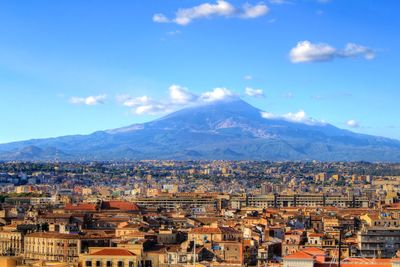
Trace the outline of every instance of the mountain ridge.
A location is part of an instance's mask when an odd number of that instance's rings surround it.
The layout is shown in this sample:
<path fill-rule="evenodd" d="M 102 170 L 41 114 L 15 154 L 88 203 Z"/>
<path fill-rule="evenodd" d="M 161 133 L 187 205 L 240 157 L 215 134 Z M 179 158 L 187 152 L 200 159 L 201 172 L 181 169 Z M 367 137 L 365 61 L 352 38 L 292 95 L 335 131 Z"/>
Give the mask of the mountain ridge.
<path fill-rule="evenodd" d="M 187 160 L 191 159 L 268 160 L 311 160 L 334 161 L 400 161 L 400 141 L 387 138 L 355 133 L 326 123 L 305 124 L 298 122 L 294 122 L 280 118 L 265 118 L 261 116 L 261 110 L 238 98 L 222 101 L 218 101 L 185 108 L 149 122 L 134 124 L 124 127 L 102 131 L 98 131 L 88 135 L 73 135 L 0 144 L 0 160 L 69 160 L 73 161 L 88 160 L 128 160 L 151 159 L 168 159 Z"/>

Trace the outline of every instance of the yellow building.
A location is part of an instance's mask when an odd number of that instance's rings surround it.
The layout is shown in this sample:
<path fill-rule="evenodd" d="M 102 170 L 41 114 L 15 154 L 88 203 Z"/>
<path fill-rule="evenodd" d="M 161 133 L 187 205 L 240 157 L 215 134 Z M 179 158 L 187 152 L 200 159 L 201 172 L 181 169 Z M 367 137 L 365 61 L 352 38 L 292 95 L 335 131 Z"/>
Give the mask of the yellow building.
<path fill-rule="evenodd" d="M 366 223 L 369 226 L 374 227 L 372 226 L 383 227 L 400 227 L 400 219 L 394 218 L 390 217 L 392 216 L 382 217 L 381 215 L 377 214 L 365 214 L 361 216 L 360 215 L 360 219 Z"/>
<path fill-rule="evenodd" d="M 127 249 L 111 247 L 107 248 L 99 247 L 101 248 L 95 247 L 89 248 L 89 253 L 85 254 L 79 254 L 79 260 L 81 267 L 135 267 L 139 266 L 139 257 L 133 252 Z"/>
<path fill-rule="evenodd" d="M 1 232 L 0 230 L 0 255 L 20 255 L 23 251 L 23 238 L 22 233 L 16 231 L 16 227 L 14 230 L 9 229 L 5 229 L 4 230 L 5 226 Z"/>
<path fill-rule="evenodd" d="M 20 264 L 21 264 L 22 260 L 22 258 L 18 257 L 12 257 L 4 256 L 0 256 L 0 266 L 3 267 L 15 267 Z"/>
<path fill-rule="evenodd" d="M 323 222 L 324 232 L 337 232 L 337 230 L 340 225 L 339 219 L 335 217 L 323 217 L 322 220 Z"/>
<path fill-rule="evenodd" d="M 195 228 L 190 231 L 188 235 L 188 240 L 190 241 L 195 240 L 198 245 L 210 242 L 233 241 L 240 241 L 242 234 L 240 231 L 238 231 L 231 227 L 217 226 L 213 224 L 212 225 Z"/>

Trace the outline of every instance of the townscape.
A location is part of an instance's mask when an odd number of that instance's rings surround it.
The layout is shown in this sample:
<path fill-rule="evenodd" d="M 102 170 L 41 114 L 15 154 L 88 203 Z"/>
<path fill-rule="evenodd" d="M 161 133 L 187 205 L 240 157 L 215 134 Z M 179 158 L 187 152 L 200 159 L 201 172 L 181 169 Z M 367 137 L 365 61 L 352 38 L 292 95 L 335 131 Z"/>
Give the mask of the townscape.
<path fill-rule="evenodd" d="M 0 266 L 59 266 L 106 267 L 207 266 L 345 266 L 398 266 L 400 254 L 400 205 L 399 200 L 400 164 L 356 162 L 352 163 L 231 161 L 138 161 L 132 162 L 37 163 L 33 162 L 5 162 L 0 164 Z"/>
<path fill-rule="evenodd" d="M 0 267 L 400 267 L 400 125 L 399 113 L 400 27 L 400 0 L 117 0 L 0 0 L 0 242 Z"/>

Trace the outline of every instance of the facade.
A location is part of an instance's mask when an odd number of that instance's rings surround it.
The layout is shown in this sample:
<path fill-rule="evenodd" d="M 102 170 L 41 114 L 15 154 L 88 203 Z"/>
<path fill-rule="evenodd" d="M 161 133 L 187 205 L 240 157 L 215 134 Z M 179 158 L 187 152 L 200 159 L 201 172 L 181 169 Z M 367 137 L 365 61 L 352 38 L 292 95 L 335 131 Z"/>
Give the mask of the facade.
<path fill-rule="evenodd" d="M 386 227 L 368 227 L 359 233 L 359 238 L 358 242 L 359 246 L 360 254 L 364 257 L 390 258 L 396 255 L 396 251 L 400 249 L 400 228 Z"/>
<path fill-rule="evenodd" d="M 369 201 L 367 197 L 363 196 L 351 196 L 335 195 L 313 194 L 271 194 L 267 195 L 252 195 L 245 197 L 237 197 L 232 199 L 231 206 L 239 209 L 243 207 L 256 207 L 260 208 L 285 207 L 318 207 L 331 206 L 355 208 L 365 207 L 369 207 Z"/>
<path fill-rule="evenodd" d="M 131 251 L 127 249 L 119 248 L 106 248 L 100 247 L 102 248 L 91 247 L 88 254 L 79 254 L 79 262 L 82 267 L 135 267 L 139 266 L 139 258 L 136 254 Z"/>
<path fill-rule="evenodd" d="M 230 227 L 212 226 L 208 227 L 205 227 L 195 228 L 190 231 L 188 235 L 188 240 L 190 241 L 195 240 L 196 244 L 203 244 L 211 242 L 232 241 L 240 241 L 240 238 L 242 234 L 241 232 L 234 229 Z"/>
<path fill-rule="evenodd" d="M 175 209 L 179 207 L 194 207 L 192 208 L 201 207 L 211 207 L 215 209 L 221 209 L 224 202 L 225 202 L 223 198 L 219 198 L 217 194 L 189 194 L 179 193 L 177 194 L 163 195 L 152 197 L 139 198 L 134 200 L 137 205 L 141 207 L 158 207 L 168 209 Z"/>
<path fill-rule="evenodd" d="M 15 230 L 16 231 L 10 231 L 2 230 L 4 231 L 0 231 L 0 255 L 14 256 L 21 255 L 23 252 L 23 246 L 24 242 L 22 233 Z"/>
<path fill-rule="evenodd" d="M 79 258 L 79 254 L 87 251 L 89 247 L 101 246 L 106 247 L 110 246 L 111 236 L 105 235 L 101 233 L 79 234 L 72 234 L 74 233 L 67 234 L 55 232 L 34 232 L 36 233 L 27 234 L 24 239 L 24 258 L 36 260 L 55 261 L 73 263 L 77 263 Z"/>
<path fill-rule="evenodd" d="M 69 262 L 72 263 L 78 262 L 79 255 L 81 242 L 78 234 L 63 234 L 51 232 L 43 233 L 39 232 L 26 235 L 24 245 L 24 257 L 28 259 L 33 259 L 51 261 Z"/>
<path fill-rule="evenodd" d="M 295 253 L 295 252 L 299 251 L 304 244 L 305 244 L 306 238 L 305 232 L 301 230 L 294 230 L 285 233 L 283 242 L 282 243 L 282 255 L 284 256 Z"/>

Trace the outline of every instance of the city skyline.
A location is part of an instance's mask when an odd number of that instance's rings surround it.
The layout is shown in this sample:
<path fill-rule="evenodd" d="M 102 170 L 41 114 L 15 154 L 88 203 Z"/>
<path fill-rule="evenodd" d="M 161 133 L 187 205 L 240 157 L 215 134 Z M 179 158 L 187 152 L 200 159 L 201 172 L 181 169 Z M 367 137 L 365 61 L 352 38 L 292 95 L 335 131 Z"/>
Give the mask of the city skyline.
<path fill-rule="evenodd" d="M 399 39 L 396 35 L 400 23 L 395 13 L 399 4 L 395 1 L 294 1 L 273 0 L 264 2 L 252 1 L 155 1 L 137 2 L 121 1 L 117 5 L 106 1 L 88 2 L 26 2 L 22 5 L 9 1 L 0 2 L 0 113 L 5 114 L 0 143 L 29 139 L 88 133 L 125 126 L 151 120 L 190 105 L 233 97 L 240 97 L 272 116 L 294 119 L 301 123 L 311 120 L 322 121 L 357 132 L 400 139 L 398 131 L 400 125 L 395 115 L 398 95 L 396 73 L 399 56 Z"/>

